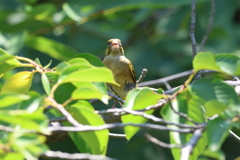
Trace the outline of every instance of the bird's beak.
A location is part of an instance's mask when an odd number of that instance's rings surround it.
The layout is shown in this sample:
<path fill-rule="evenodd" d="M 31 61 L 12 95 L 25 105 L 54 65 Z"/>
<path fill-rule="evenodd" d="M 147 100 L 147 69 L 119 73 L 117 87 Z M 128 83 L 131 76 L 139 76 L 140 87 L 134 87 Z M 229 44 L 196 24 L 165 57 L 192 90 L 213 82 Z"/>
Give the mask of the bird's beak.
<path fill-rule="evenodd" d="M 117 40 L 113 40 L 112 43 L 112 44 L 111 48 L 114 49 L 119 49 L 120 47 L 119 42 Z"/>

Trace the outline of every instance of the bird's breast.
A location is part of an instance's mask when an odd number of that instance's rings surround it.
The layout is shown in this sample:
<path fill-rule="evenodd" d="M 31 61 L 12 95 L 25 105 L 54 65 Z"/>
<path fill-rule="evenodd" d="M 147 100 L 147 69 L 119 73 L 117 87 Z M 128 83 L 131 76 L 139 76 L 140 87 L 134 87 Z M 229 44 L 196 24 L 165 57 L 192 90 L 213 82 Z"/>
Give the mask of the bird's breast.
<path fill-rule="evenodd" d="M 121 83 L 125 83 L 125 80 L 132 81 L 131 79 L 132 75 L 130 74 L 132 74 L 129 68 L 129 63 L 132 63 L 124 56 L 106 56 L 103 61 L 103 62 L 106 66 L 108 68 L 111 70 L 112 70 L 115 80 L 121 85 Z"/>

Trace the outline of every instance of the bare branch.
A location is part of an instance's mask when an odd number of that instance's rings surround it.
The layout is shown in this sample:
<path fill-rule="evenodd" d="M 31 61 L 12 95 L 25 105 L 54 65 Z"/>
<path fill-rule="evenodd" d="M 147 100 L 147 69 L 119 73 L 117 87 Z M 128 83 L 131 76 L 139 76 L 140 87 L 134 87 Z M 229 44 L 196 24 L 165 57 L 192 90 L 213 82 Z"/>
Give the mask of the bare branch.
<path fill-rule="evenodd" d="M 116 101 L 121 102 L 119 103 L 124 104 L 126 102 L 119 97 L 115 95 L 110 92 L 108 92 L 109 97 L 110 96 Z"/>
<path fill-rule="evenodd" d="M 192 47 L 193 56 L 194 58 L 197 53 L 197 46 L 195 37 L 194 32 L 195 34 L 196 17 L 196 1 L 194 0 L 192 0 L 191 7 L 191 20 L 190 31 L 190 35 L 192 46 Z"/>
<path fill-rule="evenodd" d="M 137 116 L 141 116 L 145 118 L 154 121 L 152 122 L 162 123 L 170 125 L 173 125 L 184 128 L 198 128 L 205 127 L 205 125 L 204 124 L 194 125 L 183 124 L 179 123 L 179 124 L 164 120 L 164 119 L 156 117 L 153 115 L 147 114 L 143 112 L 132 110 L 131 110 L 124 108 L 118 109 L 120 108 L 114 108 L 116 109 L 112 109 L 106 110 L 106 113 L 110 113 L 116 115 L 120 115 L 129 114 Z M 98 112 L 97 112 L 95 113 L 100 113 Z"/>
<path fill-rule="evenodd" d="M 186 114 L 179 112 L 176 111 L 173 106 L 171 100 L 169 100 L 169 102 L 170 106 L 174 113 L 179 115 L 180 116 L 186 119 L 186 120 L 191 122 L 195 124 L 200 124 L 196 122 L 189 118 Z"/>
<path fill-rule="evenodd" d="M 126 139 L 126 135 L 124 134 L 119 134 L 109 133 L 109 137 L 115 138 L 119 138 Z"/>
<path fill-rule="evenodd" d="M 114 123 L 112 124 L 107 124 L 99 126 L 96 126 L 84 125 L 80 127 L 62 126 L 52 127 L 48 127 L 49 130 L 53 132 L 60 131 L 80 132 L 81 131 L 97 131 L 107 129 L 117 128 L 121 128 L 127 126 L 132 126 L 145 128 L 150 129 L 161 130 L 177 132 L 182 133 L 192 133 L 192 129 L 175 129 L 164 126 L 154 124 L 146 123 L 142 124 L 126 123 L 127 124 L 119 123 Z"/>
<path fill-rule="evenodd" d="M 159 146 L 166 148 L 182 148 L 183 146 L 182 145 L 178 145 L 165 143 L 161 141 L 160 141 L 154 137 L 153 138 L 150 134 L 146 133 L 145 136 L 149 141 Z"/>
<path fill-rule="evenodd" d="M 203 128 L 198 128 L 200 129 L 196 129 L 193 134 L 192 138 L 190 140 L 181 150 L 181 159 L 179 160 L 188 160 L 191 153 L 193 149 L 197 143 L 198 141 L 201 137 L 204 130 Z"/>
<path fill-rule="evenodd" d="M 165 82 L 167 82 L 175 80 L 182 78 L 187 77 L 191 74 L 192 74 L 192 71 L 194 70 L 190 70 L 188 71 L 184 71 L 184 72 L 173 75 L 166 77 L 154 80 L 143 82 L 138 84 L 138 86 L 151 86 L 164 85 Z"/>
<path fill-rule="evenodd" d="M 205 43 L 208 37 L 212 30 L 212 23 L 214 18 L 215 8 L 215 2 L 214 0 L 210 0 L 211 4 L 211 8 L 210 15 L 208 22 L 208 27 L 204 36 L 200 44 L 199 49 L 201 51 L 202 51 Z"/>
<path fill-rule="evenodd" d="M 240 137 L 236 135 L 233 131 L 229 130 L 230 134 L 236 139 L 239 141 L 240 141 Z"/>
<path fill-rule="evenodd" d="M 60 104 L 57 103 L 53 98 L 49 97 L 47 97 L 47 99 L 50 103 L 50 104 L 59 110 L 67 119 L 73 126 L 79 126 L 77 127 L 83 126 L 83 125 L 79 123 L 74 119 L 70 113 L 66 111 L 64 107 Z"/>
<path fill-rule="evenodd" d="M 17 132 L 30 133 L 38 133 L 36 131 L 32 130 L 27 130 L 23 129 L 25 130 L 21 129 L 21 130 L 6 126 L 0 124 L 0 129 L 1 131 L 10 132 Z"/>
<path fill-rule="evenodd" d="M 136 83 L 138 84 L 139 83 L 145 78 L 147 73 L 147 69 L 144 68 L 142 71 L 142 72 L 139 78 Z"/>
<path fill-rule="evenodd" d="M 86 153 L 73 153 L 73 154 L 61 152 L 59 151 L 46 151 L 45 153 L 41 154 L 41 157 L 52 158 L 66 159 L 73 160 L 112 160 L 114 159 L 101 155 L 93 155 Z"/>

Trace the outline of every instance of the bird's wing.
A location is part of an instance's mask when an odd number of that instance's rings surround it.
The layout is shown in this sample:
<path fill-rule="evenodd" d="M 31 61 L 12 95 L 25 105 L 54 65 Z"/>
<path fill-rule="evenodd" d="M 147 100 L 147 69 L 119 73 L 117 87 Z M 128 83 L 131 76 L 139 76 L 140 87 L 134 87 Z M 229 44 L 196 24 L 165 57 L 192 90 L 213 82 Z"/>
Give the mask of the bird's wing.
<path fill-rule="evenodd" d="M 136 76 L 134 68 L 131 62 L 129 61 L 128 60 L 128 65 L 133 79 L 133 80 L 136 85 Z"/>

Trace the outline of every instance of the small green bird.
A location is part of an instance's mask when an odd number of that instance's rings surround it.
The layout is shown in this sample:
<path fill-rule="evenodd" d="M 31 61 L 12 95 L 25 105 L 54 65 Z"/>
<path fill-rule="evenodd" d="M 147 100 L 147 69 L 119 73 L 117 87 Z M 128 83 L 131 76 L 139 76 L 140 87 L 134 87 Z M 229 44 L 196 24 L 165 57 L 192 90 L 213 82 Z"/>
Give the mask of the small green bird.
<path fill-rule="evenodd" d="M 108 68 L 112 71 L 115 81 L 121 86 L 119 86 L 112 84 L 108 84 L 108 88 L 110 92 L 124 100 L 128 92 L 133 89 L 137 87 L 136 82 L 136 77 L 133 65 L 132 65 L 131 61 L 124 56 L 124 51 L 120 40 L 118 39 L 110 39 L 107 44 L 107 48 L 105 57 L 103 61 L 103 62 L 107 68 Z"/>

